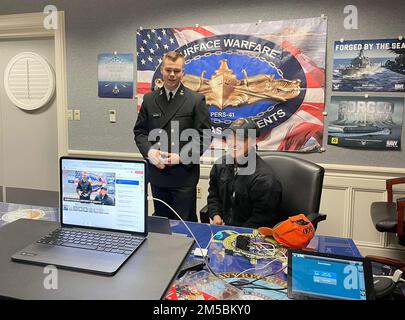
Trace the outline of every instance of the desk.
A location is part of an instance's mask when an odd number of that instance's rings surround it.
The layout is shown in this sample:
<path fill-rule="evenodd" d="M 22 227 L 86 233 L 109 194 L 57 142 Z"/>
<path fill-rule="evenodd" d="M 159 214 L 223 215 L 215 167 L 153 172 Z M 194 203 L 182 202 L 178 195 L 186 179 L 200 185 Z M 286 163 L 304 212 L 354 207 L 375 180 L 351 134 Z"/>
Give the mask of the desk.
<path fill-rule="evenodd" d="M 58 222 L 37 220 L 20 219 L 8 224 L 4 223 L 0 229 L 0 241 L 1 245 L 0 256 L 0 296 L 21 299 L 116 299 L 157 300 L 163 298 L 176 275 L 180 264 L 187 256 L 192 246 L 194 241 L 186 237 L 177 235 L 172 236 L 168 235 L 150 233 L 146 241 L 128 260 L 115 275 L 111 277 L 60 269 L 57 270 L 57 290 L 45 289 L 44 282 L 48 274 L 44 273 L 44 267 L 12 262 L 10 256 L 59 226 Z M 28 214 L 26 209 L 37 209 L 24 206 L 19 206 L 20 210 L 13 210 L 11 215 L 7 215 L 3 222 L 11 222 L 11 217 Z M 2 208 L 16 208 L 18 205 L 8 204 L 2 204 Z M 58 210 L 49 208 L 45 213 L 54 213 Z M 50 219 L 51 215 L 40 217 Z M 0 213 L 0 220 L 5 215 Z"/>
<path fill-rule="evenodd" d="M 270 259 L 250 259 L 244 256 L 238 255 L 231 255 L 225 254 L 225 248 L 231 248 L 236 235 L 241 234 L 252 234 L 253 229 L 239 227 L 211 225 L 192 222 L 187 222 L 188 226 L 204 249 L 207 246 L 212 236 L 215 235 L 209 247 L 208 255 L 210 259 L 210 265 L 213 270 L 224 278 L 231 279 L 237 275 L 243 279 L 250 281 L 259 278 L 265 274 L 273 273 L 282 267 L 280 260 L 270 264 Z M 306 248 L 319 252 L 350 256 L 361 257 L 360 253 L 352 239 L 323 236 L 315 236 Z M 270 299 L 283 300 L 287 299 L 286 291 L 275 291 L 263 289 L 250 289 L 246 291 L 245 299 Z M 283 271 L 273 276 L 259 280 L 255 283 L 270 288 L 281 288 L 286 287 L 286 282 L 287 278 Z M 184 224 L 176 220 L 171 220 L 171 226 L 172 232 L 192 237 Z M 176 297 L 173 286 L 167 298 Z M 281 248 L 282 252 L 286 253 L 287 249 Z M 249 269 L 248 272 L 240 273 L 243 271 Z M 279 257 L 283 257 L 280 253 Z"/>
<path fill-rule="evenodd" d="M 187 222 L 187 224 L 196 237 L 202 247 L 206 247 L 212 235 L 216 235 L 209 248 L 210 265 L 214 271 L 225 277 L 231 278 L 244 270 L 253 268 L 240 276 L 249 279 L 255 279 L 266 273 L 266 274 L 279 269 L 281 265 L 278 261 L 270 265 L 264 269 L 262 267 L 269 263 L 268 261 L 249 259 L 243 256 L 233 255 L 225 255 L 224 250 L 224 240 L 233 236 L 238 233 L 242 233 L 251 234 L 253 229 L 236 227 L 211 225 L 191 222 Z M 19 217 L 29 217 L 29 215 L 40 219 L 52 221 L 59 221 L 58 209 L 54 208 L 30 206 L 24 205 L 0 203 L 0 226 L 12 221 Z M 320 252 L 361 257 L 360 253 L 354 243 L 352 239 L 321 236 L 315 236 L 307 247 Z M 287 299 L 286 293 L 281 292 L 255 289 L 250 291 L 251 298 Z M 281 272 L 275 276 L 264 280 L 259 280 L 257 284 L 273 287 L 281 287 L 286 286 L 286 278 L 285 274 Z M 186 228 L 180 221 L 174 220 L 170 222 L 172 231 L 177 234 L 182 234 L 189 237 L 191 236 Z M 89 298 L 97 299 L 103 298 L 97 293 Z M 150 233 L 153 240 L 154 234 Z M 133 295 L 131 299 L 136 299 Z"/>
<path fill-rule="evenodd" d="M 362 257 L 358 249 L 352 239 L 336 237 L 315 235 L 307 247 L 318 252 L 349 256 Z M 228 230 L 240 233 L 251 233 L 254 229 L 239 227 L 214 225 L 192 222 L 187 222 L 187 224 L 196 237 L 202 247 L 206 247 L 212 235 L 222 230 Z M 191 237 L 190 233 L 180 221 L 172 220 L 171 223 L 172 232 L 186 235 Z M 224 239 L 219 237 L 215 240 L 222 240 Z"/>
<path fill-rule="evenodd" d="M 26 205 L 0 202 L 0 227 L 19 218 L 32 218 L 50 221 L 59 221 L 59 211 L 57 208 Z M 308 247 L 319 252 L 351 256 L 362 257 L 352 239 L 326 236 L 316 236 L 311 241 Z M 187 222 L 188 225 L 197 238 L 201 246 L 205 247 L 211 237 L 211 233 L 214 234 L 221 230 L 232 230 L 241 233 L 251 233 L 253 229 L 247 228 L 224 226 L 220 226 L 191 222 Z M 186 235 L 191 237 L 188 231 L 182 223 L 174 219 L 171 223 L 172 232 Z"/>

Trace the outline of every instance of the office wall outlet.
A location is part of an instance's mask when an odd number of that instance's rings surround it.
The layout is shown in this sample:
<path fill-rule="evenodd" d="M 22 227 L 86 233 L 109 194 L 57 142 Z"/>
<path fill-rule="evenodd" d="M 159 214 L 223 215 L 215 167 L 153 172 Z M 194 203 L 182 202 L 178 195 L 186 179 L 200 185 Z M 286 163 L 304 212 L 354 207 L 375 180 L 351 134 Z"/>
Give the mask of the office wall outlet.
<path fill-rule="evenodd" d="M 108 111 L 109 113 L 109 120 L 111 123 L 115 123 L 116 121 L 116 110 L 110 110 Z"/>
<path fill-rule="evenodd" d="M 80 111 L 81 110 L 78 109 L 74 110 L 73 117 L 74 120 L 76 121 L 80 121 Z"/>

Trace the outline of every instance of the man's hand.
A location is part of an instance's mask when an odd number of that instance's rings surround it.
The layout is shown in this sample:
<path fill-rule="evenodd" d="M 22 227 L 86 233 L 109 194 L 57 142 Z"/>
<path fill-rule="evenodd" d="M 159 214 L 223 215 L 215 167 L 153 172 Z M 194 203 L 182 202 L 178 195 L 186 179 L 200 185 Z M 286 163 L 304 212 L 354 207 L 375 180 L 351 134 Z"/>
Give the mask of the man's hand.
<path fill-rule="evenodd" d="M 220 215 L 219 214 L 215 215 L 212 219 L 211 218 L 212 224 L 219 225 L 224 225 L 224 223 Z"/>
<path fill-rule="evenodd" d="M 148 158 L 150 162 L 158 168 L 160 169 L 164 169 L 165 165 L 163 157 L 161 151 L 156 149 L 150 149 L 148 153 Z"/>
<path fill-rule="evenodd" d="M 173 153 L 165 153 L 164 156 L 164 163 L 170 165 L 180 164 L 181 162 L 181 160 L 179 154 Z"/>

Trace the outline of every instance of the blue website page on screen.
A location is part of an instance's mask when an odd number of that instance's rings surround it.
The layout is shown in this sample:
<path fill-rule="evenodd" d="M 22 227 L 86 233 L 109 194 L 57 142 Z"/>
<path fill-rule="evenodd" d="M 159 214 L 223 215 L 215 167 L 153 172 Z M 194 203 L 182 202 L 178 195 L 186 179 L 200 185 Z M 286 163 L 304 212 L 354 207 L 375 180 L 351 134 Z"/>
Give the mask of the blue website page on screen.
<path fill-rule="evenodd" d="M 299 253 L 293 253 L 292 258 L 292 292 L 319 298 L 341 299 L 362 300 L 366 300 L 366 293 L 363 262 L 359 261 L 316 256 Z"/>
<path fill-rule="evenodd" d="M 98 161 L 79 159 L 62 159 L 62 204 L 63 224 L 119 230 L 144 233 L 145 219 L 145 163 L 137 162 L 103 161 Z"/>

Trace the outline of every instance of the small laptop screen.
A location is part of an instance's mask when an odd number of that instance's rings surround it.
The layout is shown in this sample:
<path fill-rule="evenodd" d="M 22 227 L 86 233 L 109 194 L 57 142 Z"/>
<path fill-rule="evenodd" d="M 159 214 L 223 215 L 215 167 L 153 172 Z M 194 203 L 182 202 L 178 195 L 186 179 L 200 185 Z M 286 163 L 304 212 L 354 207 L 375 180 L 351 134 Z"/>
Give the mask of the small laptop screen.
<path fill-rule="evenodd" d="M 332 299 L 367 300 L 365 275 L 364 260 L 359 258 L 344 257 L 340 258 L 318 255 L 313 253 L 307 254 L 304 252 L 293 252 L 290 254 L 289 269 L 289 296 L 296 297 L 302 297 Z"/>
<path fill-rule="evenodd" d="M 61 158 L 61 208 L 63 224 L 123 231 L 145 233 L 146 220 L 146 198 L 145 163 L 143 162 L 78 159 Z"/>

